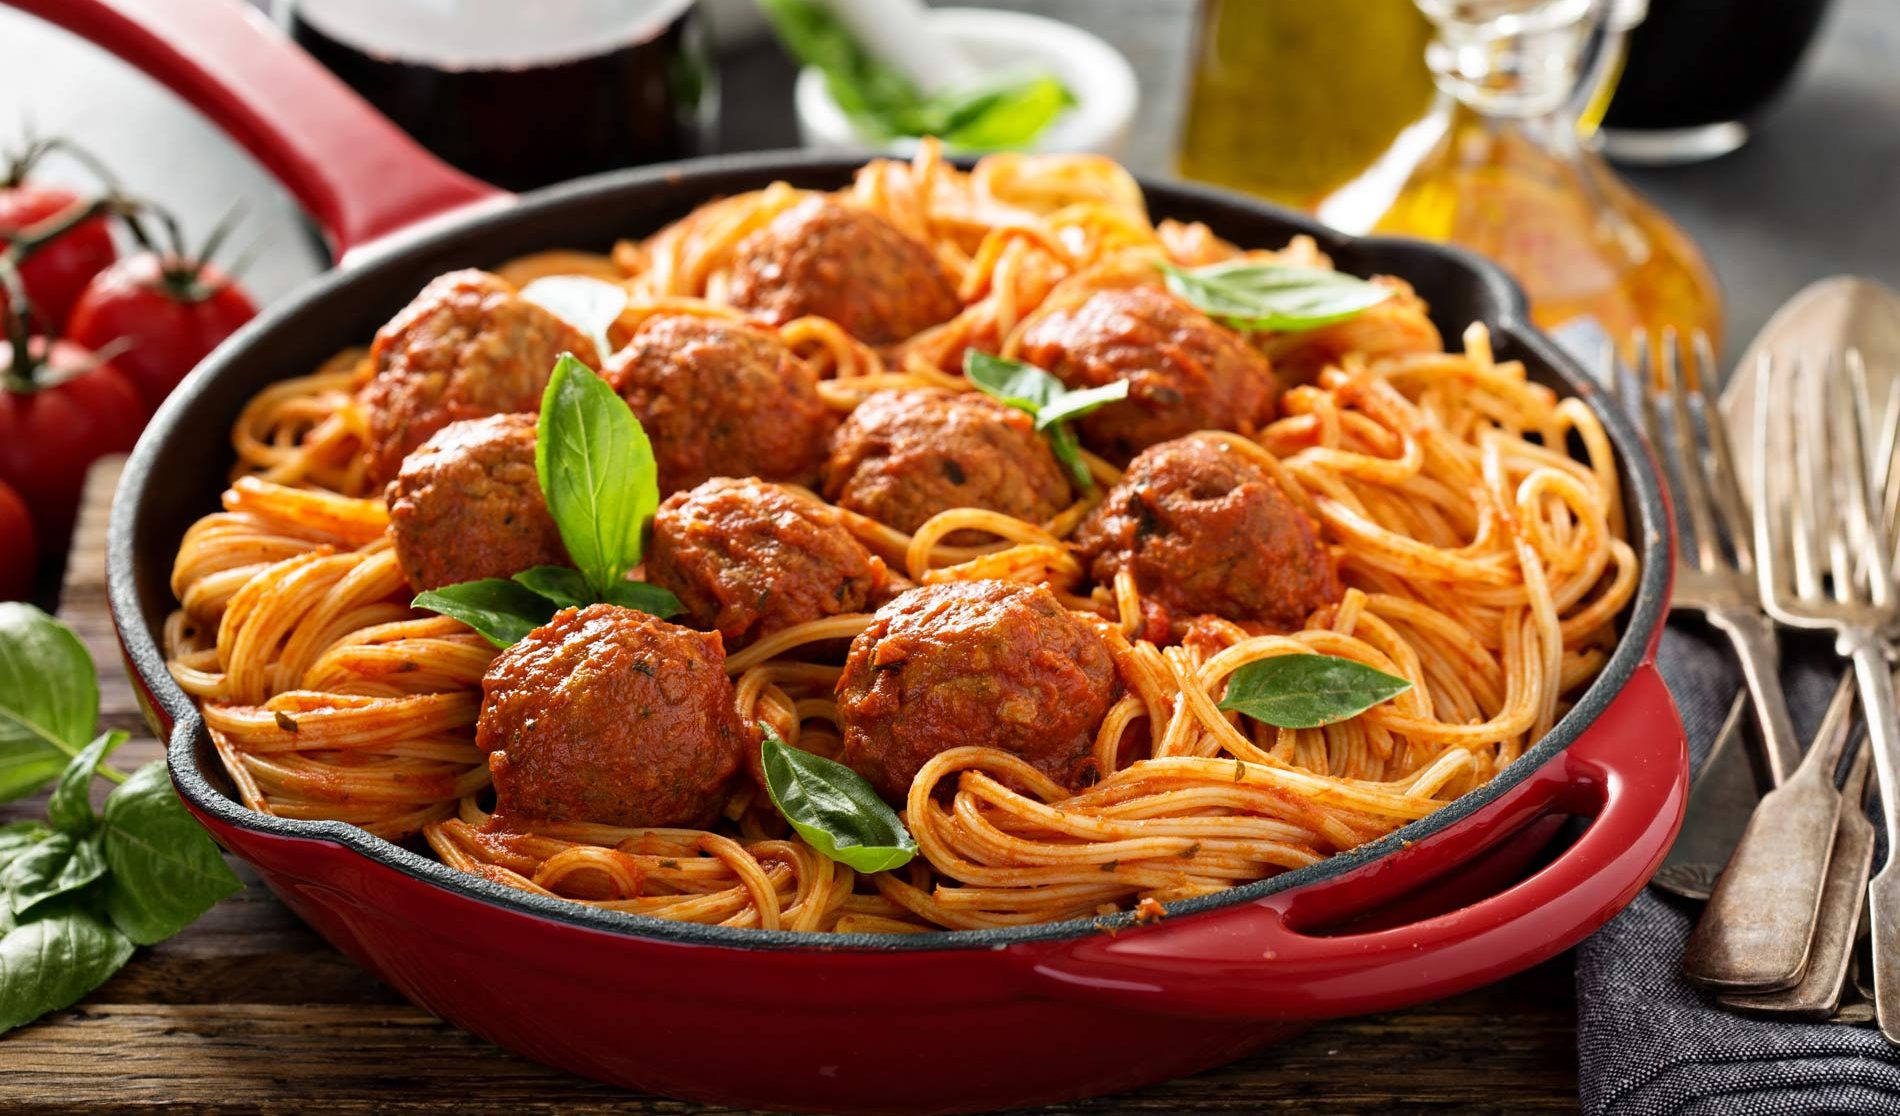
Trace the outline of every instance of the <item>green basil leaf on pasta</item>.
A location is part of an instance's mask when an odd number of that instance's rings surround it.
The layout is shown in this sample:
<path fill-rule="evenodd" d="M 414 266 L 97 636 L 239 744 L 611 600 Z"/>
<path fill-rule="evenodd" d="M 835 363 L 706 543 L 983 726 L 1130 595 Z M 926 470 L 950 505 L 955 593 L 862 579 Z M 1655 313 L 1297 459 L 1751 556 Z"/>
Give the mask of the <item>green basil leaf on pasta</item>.
<path fill-rule="evenodd" d="M 861 776 L 843 765 L 787 745 L 761 721 L 763 766 L 769 793 L 775 806 L 806 842 L 823 855 L 862 872 L 879 872 L 900 866 L 914 858 L 918 847 L 899 817 Z"/>
<path fill-rule="evenodd" d="M 659 504 L 657 468 L 648 438 L 625 401 L 586 365 L 565 353 L 559 358 L 544 394 L 536 445 L 536 468 L 546 501 L 569 555 L 599 600 L 640 560 L 645 527 Z"/>
<path fill-rule="evenodd" d="M 1068 469 L 1077 486 L 1086 491 L 1094 482 L 1078 442 L 1066 423 L 1126 397 L 1129 385 L 1125 379 L 1091 388 L 1071 391 L 1055 376 L 1029 363 L 968 349 L 963 363 L 966 377 L 982 392 L 1031 416 L 1036 429 L 1044 434 L 1054 455 Z"/>
<path fill-rule="evenodd" d="M 497 578 L 455 584 L 420 593 L 412 600 L 412 607 L 431 611 L 462 622 L 499 647 L 507 648 L 549 620 L 558 609 L 557 603 L 515 581 Z"/>
<path fill-rule="evenodd" d="M 593 592 L 584 576 L 576 568 L 556 566 L 538 566 L 515 574 L 511 579 L 561 608 L 581 607 L 594 602 Z"/>
<path fill-rule="evenodd" d="M 556 275 L 533 280 L 521 289 L 521 297 L 544 308 L 594 341 L 600 359 L 604 361 L 613 352 L 607 331 L 629 302 L 627 289 L 620 284 L 584 276 Z"/>
<path fill-rule="evenodd" d="M 638 581 L 623 581 L 611 586 L 604 600 L 609 603 L 645 612 L 662 619 L 676 615 L 684 611 L 684 607 L 674 594 L 660 586 Z"/>
<path fill-rule="evenodd" d="M 1410 689 L 1413 683 L 1345 658 L 1327 655 L 1295 653 L 1258 660 L 1245 664 L 1230 675 L 1220 709 L 1240 712 L 1259 721 L 1280 728 L 1314 728 L 1345 720 Z"/>
<path fill-rule="evenodd" d="M 70 759 L 93 736 L 98 710 L 97 674 L 85 647 L 69 629 L 38 608 L 18 602 L 0 602 L 0 801 L 8 801 L 38 790 L 62 771 Z"/>
<path fill-rule="evenodd" d="M 96 770 L 102 761 L 129 738 L 126 732 L 116 730 L 98 735 L 71 761 L 60 775 L 47 804 L 47 817 L 54 827 L 62 831 L 83 834 L 91 829 L 95 819 L 90 803 L 90 790 Z"/>
<path fill-rule="evenodd" d="M 0 875 L 0 890 L 8 897 L 14 918 L 22 921 L 40 904 L 85 887 L 106 873 L 107 864 L 97 840 L 63 832 L 56 832 L 11 861 Z"/>
<path fill-rule="evenodd" d="M 1393 289 L 1336 271 L 1290 265 L 1231 261 L 1190 269 L 1161 264 L 1167 286 L 1177 296 L 1233 328 L 1248 331 L 1302 331 L 1346 320 L 1390 298 Z"/>
<path fill-rule="evenodd" d="M 115 927 L 134 943 L 149 944 L 169 938 L 217 903 L 242 887 L 208 834 L 191 816 L 174 789 L 163 761 L 156 761 L 137 770 L 107 797 L 102 813 L 99 836 L 110 872 L 105 886 L 105 908 Z"/>
<path fill-rule="evenodd" d="M 75 905 L 65 905 L 38 918 L 15 925 L 0 938 L 0 1032 L 8 1031 L 72 1004 L 103 983 L 128 960 L 134 949 L 133 943 L 101 919 Z"/>

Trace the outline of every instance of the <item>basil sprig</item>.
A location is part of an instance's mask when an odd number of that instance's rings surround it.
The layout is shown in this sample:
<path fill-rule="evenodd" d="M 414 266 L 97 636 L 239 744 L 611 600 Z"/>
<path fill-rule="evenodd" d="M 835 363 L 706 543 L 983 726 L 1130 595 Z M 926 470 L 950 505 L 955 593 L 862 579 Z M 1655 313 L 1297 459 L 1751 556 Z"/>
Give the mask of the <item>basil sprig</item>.
<path fill-rule="evenodd" d="M 601 360 L 605 360 L 613 353 L 607 330 L 629 303 L 628 290 L 619 284 L 579 275 L 552 275 L 531 281 L 520 291 L 520 297 L 551 312 L 594 342 Z"/>
<path fill-rule="evenodd" d="M 1245 331 L 1293 332 L 1307 330 L 1348 319 L 1390 298 L 1391 288 L 1332 270 L 1289 265 L 1231 261 L 1189 269 L 1161 263 L 1167 287 L 1178 297 L 1233 328 Z"/>
<path fill-rule="evenodd" d="M 657 468 L 649 440 L 626 402 L 599 376 L 570 354 L 561 354 L 544 392 L 536 443 L 536 468 L 541 491 L 574 567 L 541 566 L 516 573 L 511 579 L 491 578 L 441 587 L 416 595 L 411 606 L 448 616 L 464 623 L 500 647 L 509 647 L 562 609 L 603 601 L 666 617 L 683 609 L 676 597 L 662 587 L 626 580 L 626 573 L 641 560 L 645 531 L 659 503 Z"/>
<path fill-rule="evenodd" d="M 0 801 L 23 797 L 54 781 L 45 821 L 19 821 L 0 827 L 0 1033 L 75 1002 L 115 973 L 139 946 L 169 938 L 241 886 L 204 830 L 191 817 L 177 796 L 162 762 L 151 763 L 128 775 L 110 766 L 108 756 L 127 738 L 124 732 L 94 733 L 98 704 L 97 674 L 82 644 L 59 622 L 27 604 L 0 603 L 0 772 Z M 103 813 L 95 814 L 89 797 L 96 776 L 119 784 L 105 797 Z"/>
<path fill-rule="evenodd" d="M 1411 689 L 1411 682 L 1339 656 L 1295 653 L 1257 660 L 1245 664 L 1231 675 L 1219 709 L 1236 711 L 1277 728 L 1315 728 L 1345 720 Z"/>
<path fill-rule="evenodd" d="M 867 873 L 897 868 L 911 860 L 918 850 L 914 839 L 898 816 L 864 778 L 846 766 L 785 744 L 768 725 L 759 721 L 762 734 L 762 761 L 768 792 L 775 806 L 804 840 L 822 855 Z"/>
<path fill-rule="evenodd" d="M 1031 364 L 969 349 L 965 354 L 964 373 L 972 384 L 989 396 L 1031 415 L 1036 429 L 1043 433 L 1056 457 L 1068 468 L 1079 488 L 1091 488 L 1094 480 L 1081 456 L 1079 443 L 1067 423 L 1128 396 L 1128 381 L 1120 380 L 1088 389 L 1071 390 L 1056 377 Z"/>

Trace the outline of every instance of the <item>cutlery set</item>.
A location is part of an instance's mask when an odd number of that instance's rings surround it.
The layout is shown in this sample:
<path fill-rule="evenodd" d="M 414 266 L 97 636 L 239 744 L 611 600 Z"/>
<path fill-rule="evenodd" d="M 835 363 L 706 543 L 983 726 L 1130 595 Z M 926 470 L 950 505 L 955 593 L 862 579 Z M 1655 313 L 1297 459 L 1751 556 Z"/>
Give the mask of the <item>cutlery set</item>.
<path fill-rule="evenodd" d="M 1750 369 L 1745 469 L 1739 469 L 1727 424 L 1712 392 L 1716 368 L 1706 337 L 1664 335 L 1633 342 L 1635 389 L 1607 377 L 1641 421 L 1688 528 L 1676 574 L 1675 607 L 1699 613 L 1732 644 L 1746 685 L 1716 742 L 1711 761 L 1735 747 L 1745 701 L 1753 713 L 1769 789 L 1739 833 L 1715 832 L 1734 811 L 1735 788 L 1697 783 L 1682 838 L 1692 851 L 1657 881 L 1668 891 L 1709 900 L 1684 952 L 1685 975 L 1734 1010 L 1801 1019 L 1866 1018 L 1848 1001 L 1857 940 L 1868 939 L 1872 1011 L 1888 1041 L 1900 1043 L 1900 870 L 1893 859 L 1869 881 L 1877 835 L 1865 815 L 1868 788 L 1879 785 L 1890 849 L 1900 836 L 1900 717 L 1893 666 L 1900 639 L 1900 588 L 1894 581 L 1900 530 L 1900 381 L 1876 408 L 1865 365 L 1855 348 L 1796 361 L 1763 353 Z M 1778 673 L 1780 628 L 1832 632 L 1837 653 L 1850 664 L 1806 753 L 1797 737 Z M 1734 846 L 1712 884 L 1707 870 L 1731 838 Z"/>

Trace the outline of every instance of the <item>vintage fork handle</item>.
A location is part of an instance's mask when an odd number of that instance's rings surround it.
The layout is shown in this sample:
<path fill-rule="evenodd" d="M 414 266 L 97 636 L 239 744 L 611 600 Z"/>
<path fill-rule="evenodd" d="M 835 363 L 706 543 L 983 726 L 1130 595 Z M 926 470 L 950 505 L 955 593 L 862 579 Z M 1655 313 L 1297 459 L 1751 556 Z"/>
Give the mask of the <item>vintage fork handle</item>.
<path fill-rule="evenodd" d="M 1840 649 L 1852 655 L 1868 725 L 1868 740 L 1878 777 L 1889 850 L 1885 864 L 1869 886 L 1869 911 L 1873 960 L 1876 1019 L 1887 1042 L 1900 1045 L 1900 855 L 1895 854 L 1900 836 L 1900 716 L 1884 643 L 1871 629 L 1857 629 L 1842 633 Z"/>
<path fill-rule="evenodd" d="M 1728 635 L 1736 653 L 1756 716 L 1772 783 L 1778 787 L 1790 780 L 1802 762 L 1802 752 L 1778 674 L 1778 648 L 1775 625 L 1768 617 L 1752 609 L 1720 609 L 1707 612 L 1707 621 Z"/>

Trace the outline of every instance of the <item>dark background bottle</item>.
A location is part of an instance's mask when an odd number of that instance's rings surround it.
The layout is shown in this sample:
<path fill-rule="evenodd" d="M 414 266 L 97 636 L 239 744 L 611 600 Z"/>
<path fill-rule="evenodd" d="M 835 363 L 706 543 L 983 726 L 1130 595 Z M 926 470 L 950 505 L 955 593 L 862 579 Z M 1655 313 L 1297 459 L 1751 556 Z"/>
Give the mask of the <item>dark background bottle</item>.
<path fill-rule="evenodd" d="M 508 189 L 527 189 L 594 172 L 690 156 L 708 147 L 717 115 L 716 73 L 694 0 L 295 0 L 288 25 L 297 42 L 423 144 L 459 168 Z"/>
<path fill-rule="evenodd" d="M 1605 127 L 1620 129 L 1680 129 L 1743 120 L 1770 101 L 1796 69 L 1831 0 L 1650 0 L 1646 17 L 1632 32 L 1626 64 L 1604 121 Z"/>

